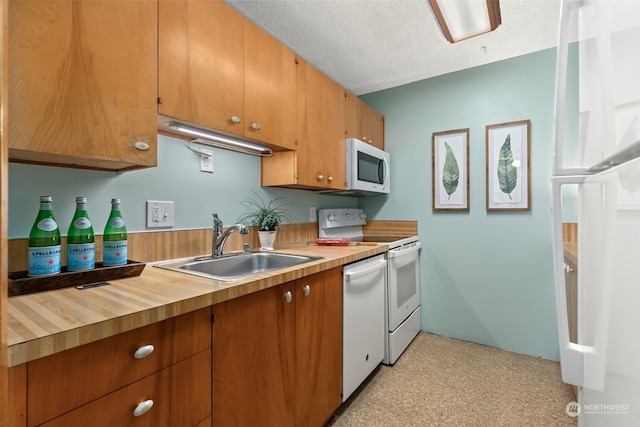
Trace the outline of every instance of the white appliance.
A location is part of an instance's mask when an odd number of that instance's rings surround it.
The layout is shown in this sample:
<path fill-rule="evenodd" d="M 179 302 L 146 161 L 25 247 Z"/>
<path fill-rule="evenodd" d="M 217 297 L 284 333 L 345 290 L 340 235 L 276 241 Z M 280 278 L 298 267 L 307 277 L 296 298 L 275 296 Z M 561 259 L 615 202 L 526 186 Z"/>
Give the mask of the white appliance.
<path fill-rule="evenodd" d="M 578 425 L 640 426 L 640 265 L 640 139 L 640 1 L 585 0 L 581 1 L 562 1 L 556 82 L 555 143 L 552 187 L 555 283 L 562 377 L 564 382 L 579 386 L 578 404 L 567 408 L 567 414 L 578 417 Z M 577 288 L 577 335 L 570 341 L 562 231 L 563 215 L 572 209 L 568 201 L 574 198 L 577 206 L 577 251 L 578 255 Z M 567 62 L 570 38 L 578 41 L 579 60 L 579 139 L 565 136 L 567 116 Z M 579 160 L 569 168 L 565 152 L 573 149 L 577 151 Z"/>
<path fill-rule="evenodd" d="M 344 402 L 382 361 L 384 357 L 384 315 L 386 268 L 386 259 L 382 254 L 343 266 L 343 378 L 342 397 Z"/>
<path fill-rule="evenodd" d="M 354 138 L 350 138 L 345 140 L 346 150 L 346 188 L 347 190 L 371 193 L 390 193 L 390 154 L 363 141 Z"/>
<path fill-rule="evenodd" d="M 318 211 L 319 233 L 319 238 L 347 238 L 353 241 L 374 242 L 388 245 L 387 260 L 387 274 L 384 312 L 385 322 L 383 334 L 385 354 L 383 363 L 393 365 L 415 337 L 421 329 L 420 292 L 420 275 L 419 256 L 421 245 L 417 236 L 408 236 L 367 235 L 363 233 L 363 227 L 366 223 L 366 215 L 362 209 L 340 208 L 338 209 L 322 209 Z"/>
<path fill-rule="evenodd" d="M 361 140 L 350 138 L 345 140 L 345 156 L 346 160 L 345 179 L 346 189 L 342 190 L 321 190 L 316 193 L 353 196 L 373 196 L 382 194 L 386 194 L 390 192 L 390 154 Z"/>

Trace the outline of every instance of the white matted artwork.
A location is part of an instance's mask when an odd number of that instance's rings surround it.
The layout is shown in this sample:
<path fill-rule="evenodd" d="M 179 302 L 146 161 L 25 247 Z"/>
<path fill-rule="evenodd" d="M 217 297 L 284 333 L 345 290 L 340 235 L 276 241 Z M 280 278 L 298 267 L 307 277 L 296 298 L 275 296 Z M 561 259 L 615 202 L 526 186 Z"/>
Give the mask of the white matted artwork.
<path fill-rule="evenodd" d="M 519 121 L 486 126 L 486 211 L 497 210 L 514 210 L 525 211 L 531 209 L 530 188 L 530 120 Z"/>
<path fill-rule="evenodd" d="M 432 198 L 434 211 L 464 211 L 469 210 L 469 178 L 468 174 L 469 166 L 469 128 L 433 133 L 432 140 Z"/>

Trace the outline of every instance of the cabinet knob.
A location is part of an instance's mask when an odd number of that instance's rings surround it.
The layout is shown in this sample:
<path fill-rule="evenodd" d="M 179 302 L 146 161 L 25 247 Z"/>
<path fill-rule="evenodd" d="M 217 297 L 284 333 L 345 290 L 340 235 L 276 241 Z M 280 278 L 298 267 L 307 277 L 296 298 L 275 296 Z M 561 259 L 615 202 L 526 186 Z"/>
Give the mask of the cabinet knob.
<path fill-rule="evenodd" d="M 151 354 L 154 350 L 154 346 L 152 345 L 145 345 L 140 347 L 135 351 L 134 356 L 137 359 L 141 359 L 146 357 Z"/>
<path fill-rule="evenodd" d="M 317 176 L 317 179 L 320 181 L 324 180 L 324 175 L 321 175 L 321 174 Z"/>
<path fill-rule="evenodd" d="M 252 129 L 255 130 L 259 130 L 261 129 L 260 125 L 256 122 L 253 122 L 251 126 Z"/>
<path fill-rule="evenodd" d="M 365 135 L 364 137 L 363 135 L 362 140 L 366 142 L 367 141 L 367 137 Z"/>
<path fill-rule="evenodd" d="M 292 300 L 292 295 L 291 291 L 287 291 L 286 293 L 285 291 L 283 298 L 286 303 L 290 303 Z"/>
<path fill-rule="evenodd" d="M 329 182 L 333 182 L 334 181 L 334 177 L 330 176 L 329 175 L 328 180 Z"/>
<path fill-rule="evenodd" d="M 230 120 L 234 123 L 237 124 L 241 122 L 240 118 L 236 116 L 232 116 Z"/>
<path fill-rule="evenodd" d="M 134 410 L 133 415 L 137 417 L 143 415 L 149 411 L 152 407 L 154 403 L 153 400 L 145 400 L 147 401 L 140 402 L 136 407 Z"/>
<path fill-rule="evenodd" d="M 148 151 L 149 149 L 149 144 L 145 142 L 139 141 L 134 143 L 134 146 L 137 150 L 142 151 Z"/>
<path fill-rule="evenodd" d="M 309 296 L 310 294 L 310 285 L 308 284 L 303 287 L 303 292 L 305 296 Z"/>

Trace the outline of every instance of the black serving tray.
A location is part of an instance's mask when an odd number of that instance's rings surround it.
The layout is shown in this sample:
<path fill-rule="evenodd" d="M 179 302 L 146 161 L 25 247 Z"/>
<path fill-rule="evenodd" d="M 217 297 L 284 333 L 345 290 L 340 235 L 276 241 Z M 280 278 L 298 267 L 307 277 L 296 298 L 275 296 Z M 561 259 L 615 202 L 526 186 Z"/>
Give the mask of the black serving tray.
<path fill-rule="evenodd" d="M 127 260 L 127 264 L 116 266 L 103 266 L 102 263 L 96 263 L 95 269 L 90 270 L 76 271 L 68 272 L 65 265 L 60 273 L 52 275 L 32 277 L 28 276 L 28 271 L 22 271 L 10 273 L 8 277 L 8 296 L 14 296 L 21 295 L 89 284 L 124 278 L 139 276 L 143 270 L 146 264 L 137 261 Z"/>

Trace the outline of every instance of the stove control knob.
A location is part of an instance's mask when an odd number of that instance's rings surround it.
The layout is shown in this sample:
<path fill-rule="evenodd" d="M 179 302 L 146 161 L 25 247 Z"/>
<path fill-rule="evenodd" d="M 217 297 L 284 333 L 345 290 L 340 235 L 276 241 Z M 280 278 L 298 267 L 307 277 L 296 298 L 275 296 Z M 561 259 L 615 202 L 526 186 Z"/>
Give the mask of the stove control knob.
<path fill-rule="evenodd" d="M 332 213 L 328 215 L 328 220 L 332 222 L 337 220 L 338 219 L 336 215 Z"/>
<path fill-rule="evenodd" d="M 362 219 L 366 219 L 367 217 L 368 216 L 364 213 L 360 213 L 359 218 Z"/>

